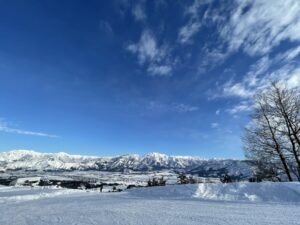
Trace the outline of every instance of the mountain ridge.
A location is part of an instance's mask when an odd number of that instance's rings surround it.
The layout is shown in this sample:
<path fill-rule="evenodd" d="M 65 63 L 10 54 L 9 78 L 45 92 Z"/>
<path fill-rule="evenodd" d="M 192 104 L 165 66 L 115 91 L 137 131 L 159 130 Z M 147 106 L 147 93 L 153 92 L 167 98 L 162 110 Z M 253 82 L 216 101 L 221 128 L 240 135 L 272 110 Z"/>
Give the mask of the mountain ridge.
<path fill-rule="evenodd" d="M 226 173 L 238 176 L 247 174 L 248 176 L 250 173 L 250 169 L 245 160 L 227 159 L 206 159 L 198 157 L 186 156 L 171 156 L 156 152 L 149 153 L 141 156 L 137 154 L 130 154 L 111 157 L 102 157 L 92 156 L 74 155 L 62 152 L 54 153 L 43 153 L 30 150 L 12 150 L 14 151 L 0 152 L 0 171 L 19 170 L 52 171 L 88 170 L 94 170 L 116 172 L 121 172 L 130 170 L 135 171 L 149 171 L 170 170 L 188 172 L 195 174 L 216 176 Z"/>

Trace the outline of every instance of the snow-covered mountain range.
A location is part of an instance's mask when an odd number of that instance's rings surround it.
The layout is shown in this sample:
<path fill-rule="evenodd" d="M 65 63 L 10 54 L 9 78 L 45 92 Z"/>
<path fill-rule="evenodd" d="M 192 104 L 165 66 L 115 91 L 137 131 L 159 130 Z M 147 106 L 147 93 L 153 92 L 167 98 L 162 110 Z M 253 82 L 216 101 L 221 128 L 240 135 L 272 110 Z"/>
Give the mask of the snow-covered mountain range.
<path fill-rule="evenodd" d="M 182 171 L 203 176 L 210 176 L 217 177 L 226 173 L 238 176 L 247 176 L 251 173 L 250 168 L 246 161 L 229 159 L 212 159 L 208 160 L 196 157 L 182 156 L 170 156 L 158 153 L 151 153 L 143 156 L 135 155 L 125 155 L 113 157 L 97 157 L 76 155 L 72 155 L 65 153 L 42 153 L 26 150 L 13 150 L 15 151 L 4 152 L 0 153 L 0 171 L 22 170 L 41 171 L 59 171 L 82 170 L 118 171 L 119 172 L 131 170 L 136 171 L 146 171 L 167 170 Z"/>

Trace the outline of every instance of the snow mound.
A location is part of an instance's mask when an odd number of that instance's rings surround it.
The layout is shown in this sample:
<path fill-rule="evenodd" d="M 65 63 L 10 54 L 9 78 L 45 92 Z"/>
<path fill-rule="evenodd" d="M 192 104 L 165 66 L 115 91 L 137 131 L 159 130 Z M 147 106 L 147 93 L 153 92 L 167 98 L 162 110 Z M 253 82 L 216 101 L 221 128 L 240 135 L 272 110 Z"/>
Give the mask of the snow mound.
<path fill-rule="evenodd" d="M 160 199 L 189 199 L 189 198 L 206 200 L 229 201 L 240 201 L 263 202 L 291 202 L 300 203 L 300 183 L 282 183 L 265 182 L 261 183 L 250 183 L 210 184 L 212 183 L 189 185 L 179 185 L 160 187 L 134 189 L 129 191 L 129 194 L 133 197 Z"/>
<path fill-rule="evenodd" d="M 194 197 L 205 199 L 213 200 L 232 201 L 243 201 L 266 202 L 300 202 L 300 183 L 281 183 L 265 182 L 263 183 L 243 183 L 221 184 L 203 184 L 199 185 Z"/>
<path fill-rule="evenodd" d="M 0 204 L 11 202 L 29 201 L 47 198 L 52 198 L 60 196 L 63 196 L 86 193 L 80 190 L 67 189 L 53 188 L 45 188 L 37 187 L 33 188 L 27 187 L 14 187 L 0 186 Z"/>

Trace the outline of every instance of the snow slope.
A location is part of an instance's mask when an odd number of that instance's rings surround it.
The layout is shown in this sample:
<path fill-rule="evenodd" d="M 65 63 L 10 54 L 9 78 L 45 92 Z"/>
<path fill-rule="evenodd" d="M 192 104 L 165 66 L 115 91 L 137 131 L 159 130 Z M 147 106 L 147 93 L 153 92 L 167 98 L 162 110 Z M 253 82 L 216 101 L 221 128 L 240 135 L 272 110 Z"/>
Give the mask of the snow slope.
<path fill-rule="evenodd" d="M 219 160 L 215 159 L 207 160 L 198 157 L 178 156 L 168 156 L 164 154 L 156 153 L 151 153 L 143 156 L 135 155 L 126 155 L 114 157 L 96 157 L 75 155 L 71 155 L 64 153 L 39 153 L 34 151 L 22 150 L 17 150 L 13 151 L 5 152 L 0 153 L 0 171 L 13 170 L 26 170 L 49 171 L 83 170 L 95 170 L 116 172 L 120 172 L 129 170 L 138 171 L 155 171 L 168 169 L 173 170 L 182 170 L 203 176 L 215 177 L 219 177 L 226 173 L 242 177 L 250 176 L 251 172 L 250 168 L 245 161 L 228 159 L 229 160 Z"/>
<path fill-rule="evenodd" d="M 103 193 L 78 191 L 63 193 L 60 190 L 31 188 L 0 187 L 0 225 L 47 225 L 51 224 L 60 225 L 84 225 L 88 224 L 107 225 L 195 225 L 203 224 L 208 225 L 270 225 L 280 225 L 284 224 L 295 225 L 299 225 L 299 212 L 300 208 L 299 197 L 299 184 L 288 184 L 263 183 L 259 184 L 245 184 L 245 187 L 237 185 L 217 185 L 211 184 L 207 186 L 193 185 L 169 186 L 165 187 L 130 190 L 129 192 L 117 193 Z M 238 194 L 247 189 L 247 185 L 250 190 L 257 195 L 261 195 L 259 190 L 269 189 L 270 193 L 262 192 L 270 197 L 259 200 L 253 198 L 251 202 L 245 201 L 241 201 L 237 198 L 233 201 L 216 201 L 208 200 L 213 195 L 218 195 L 218 193 L 233 195 L 234 188 Z M 289 201 L 291 196 L 295 197 L 295 202 Z M 277 199 L 277 203 L 272 203 L 267 200 L 272 200 Z M 283 196 L 284 194 L 290 196 L 287 200 Z M 199 190 L 200 186 L 208 191 Z M 202 193 L 206 195 L 200 196 L 194 195 Z"/>

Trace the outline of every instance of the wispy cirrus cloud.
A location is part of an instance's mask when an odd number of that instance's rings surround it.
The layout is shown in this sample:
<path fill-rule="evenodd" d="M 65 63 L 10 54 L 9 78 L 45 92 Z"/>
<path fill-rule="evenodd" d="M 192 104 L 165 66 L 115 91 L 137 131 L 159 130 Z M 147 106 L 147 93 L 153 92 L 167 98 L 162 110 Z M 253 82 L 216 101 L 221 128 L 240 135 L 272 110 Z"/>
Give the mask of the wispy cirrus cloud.
<path fill-rule="evenodd" d="M 229 108 L 225 111 L 233 115 L 236 114 L 243 112 L 250 111 L 252 108 L 252 106 L 250 102 L 248 101 L 243 101 L 238 104 L 233 106 L 232 108 Z"/>
<path fill-rule="evenodd" d="M 271 59 L 267 56 L 262 57 L 255 63 L 250 67 L 250 69 L 240 82 L 235 82 L 231 80 L 225 83 L 222 87 L 222 93 L 218 96 L 231 97 L 238 97 L 246 99 L 248 98 L 252 98 L 254 94 L 268 86 L 271 80 L 285 81 L 289 87 L 296 87 L 300 86 L 300 65 L 296 63 L 287 61 L 284 61 L 292 57 L 289 53 L 293 53 L 293 51 L 290 51 L 285 54 L 281 54 L 276 57 Z M 270 71 L 270 68 L 275 66 L 280 67 Z"/>
<path fill-rule="evenodd" d="M 241 99 L 241 102 L 231 108 L 226 110 L 228 112 L 231 114 L 235 114 L 246 111 L 250 111 L 252 107 L 251 101 L 256 93 L 264 91 L 267 86 L 269 86 L 271 81 L 278 81 L 286 84 L 288 88 L 293 88 L 300 87 L 300 68 L 298 64 L 290 63 L 286 63 L 279 68 L 268 72 L 268 68 L 273 65 L 278 63 L 276 60 L 272 61 L 266 60 L 264 57 L 255 64 L 251 68 L 249 72 L 244 76 L 243 80 L 239 82 L 235 82 L 231 80 L 223 85 L 221 92 L 218 96 L 229 97 L 236 97 Z M 261 63 L 265 62 L 266 64 Z"/>
<path fill-rule="evenodd" d="M 146 107 L 148 110 L 157 112 L 161 112 L 161 113 L 165 112 L 169 112 L 186 113 L 198 111 L 199 108 L 196 106 L 186 104 L 182 103 L 169 103 L 171 104 L 162 103 L 154 101 L 151 101 Z"/>
<path fill-rule="evenodd" d="M 184 17 L 186 20 L 185 24 L 178 28 L 175 43 L 170 40 L 165 40 L 162 45 L 158 40 L 162 40 L 161 35 L 156 36 L 153 31 L 144 27 L 139 40 L 126 46 L 126 49 L 137 56 L 139 64 L 146 66 L 147 73 L 151 75 L 169 76 L 174 72 L 177 67 L 174 59 L 179 57 L 179 62 L 183 61 L 182 57 L 174 54 L 180 52 L 186 44 L 200 44 L 193 41 L 194 37 L 205 28 L 213 28 L 216 32 L 212 39 L 212 43 L 206 41 L 199 54 L 201 55 L 197 68 L 199 73 L 205 73 L 209 70 L 224 63 L 230 56 L 238 52 L 242 52 L 252 57 L 261 57 L 260 61 L 252 66 L 258 69 L 251 68 L 245 79 L 237 82 L 233 80 L 228 81 L 224 86 L 223 95 L 228 97 L 233 96 L 239 96 L 246 98 L 252 95 L 255 90 L 255 86 L 262 84 L 261 80 L 269 76 L 265 75 L 269 70 L 270 66 L 275 64 L 275 61 L 282 62 L 290 62 L 298 57 L 300 53 L 300 46 L 289 49 L 284 53 L 272 53 L 282 42 L 286 41 L 294 43 L 300 42 L 300 2 L 297 0 L 289 0 L 285 1 L 277 0 L 272 1 L 272 5 L 268 0 L 253 1 L 247 0 L 243 1 L 239 0 L 235 0 L 230 4 L 225 2 L 217 3 L 218 7 L 214 7 L 214 3 L 219 1 L 207 0 L 203 1 L 199 0 L 194 0 L 192 4 L 184 8 Z M 145 21 L 147 17 L 145 13 L 145 1 L 138 1 L 131 9 L 134 16 L 137 21 Z M 291 82 L 297 82 L 297 78 L 293 78 Z"/>
<path fill-rule="evenodd" d="M 253 1 L 248 0 L 244 1 L 236 0 L 233 5 L 230 17 L 229 22 L 223 25 L 220 34 L 221 36 L 228 44 L 229 51 L 235 51 L 239 49 L 252 56 L 255 55 L 262 55 L 270 52 L 283 41 L 287 40 L 292 41 L 300 41 L 300 2 L 297 0 L 275 0 L 271 2 L 267 0 Z"/>
<path fill-rule="evenodd" d="M 138 59 L 139 65 L 145 65 L 146 63 L 147 68 L 147 72 L 152 75 L 166 76 L 171 74 L 173 67 L 173 63 L 169 56 L 170 52 L 170 48 L 166 45 L 158 45 L 157 40 L 153 33 L 149 30 L 145 29 L 142 33 L 139 41 L 136 43 L 129 44 L 126 48 L 128 51 L 136 55 Z"/>
<path fill-rule="evenodd" d="M 190 19 L 188 23 L 182 27 L 181 27 L 179 31 L 178 38 L 179 42 L 183 44 L 187 43 L 191 43 L 192 41 L 192 39 L 191 38 L 199 31 L 201 26 L 201 22 L 199 20 L 195 19 Z"/>
<path fill-rule="evenodd" d="M 14 133 L 23 135 L 38 136 L 42 137 L 57 138 L 58 136 L 45 133 L 41 132 L 38 132 L 26 130 L 14 128 L 9 125 L 2 117 L 0 120 L 0 131 L 3 132 L 10 133 Z"/>
<path fill-rule="evenodd" d="M 201 21 L 201 19 L 199 15 L 199 8 L 204 4 L 208 2 L 206 1 L 201 1 L 195 0 L 194 3 L 185 10 L 185 15 L 188 16 L 189 16 L 189 18 L 188 22 L 179 29 L 178 36 L 178 40 L 181 44 L 192 43 L 192 37 L 199 32 L 200 29 L 202 24 Z"/>
<path fill-rule="evenodd" d="M 250 68 L 248 72 L 244 75 L 242 80 L 238 82 L 234 81 L 234 79 L 233 78 L 228 81 L 221 86 L 221 93 L 216 94 L 215 97 L 236 97 L 245 98 L 243 99 L 251 98 L 262 84 L 262 78 L 265 78 L 265 81 L 267 81 L 266 76 L 268 70 L 272 64 L 272 62 L 269 58 L 268 56 L 265 56 L 256 61 Z"/>
<path fill-rule="evenodd" d="M 140 64 L 143 64 L 148 61 L 150 62 L 159 61 L 161 60 L 161 58 L 167 53 L 163 50 L 158 48 L 156 39 L 153 34 L 150 30 L 144 30 L 141 35 L 140 40 L 136 43 L 131 44 L 127 46 L 127 50 L 133 53 L 137 54 L 138 60 Z"/>
<path fill-rule="evenodd" d="M 300 65 L 298 61 L 300 54 L 300 2 L 296 0 L 292 0 L 282 1 L 278 0 L 272 1 L 272 5 L 269 0 L 253 1 L 242 1 L 236 0 L 231 8 L 228 21 L 218 20 L 220 33 L 220 38 L 227 47 L 227 53 L 232 54 L 236 52 L 241 51 L 252 57 L 258 58 L 258 60 L 250 66 L 248 71 L 241 80 L 235 80 L 234 77 L 222 85 L 215 97 L 234 97 L 242 99 L 239 103 L 226 110 L 229 114 L 235 114 L 252 109 L 250 101 L 255 93 L 264 90 L 269 84 L 271 80 L 285 81 L 289 87 L 300 87 Z M 278 51 L 277 47 L 285 41 L 291 44 L 283 51 Z M 221 12 L 215 12 L 215 14 L 221 14 Z"/>

